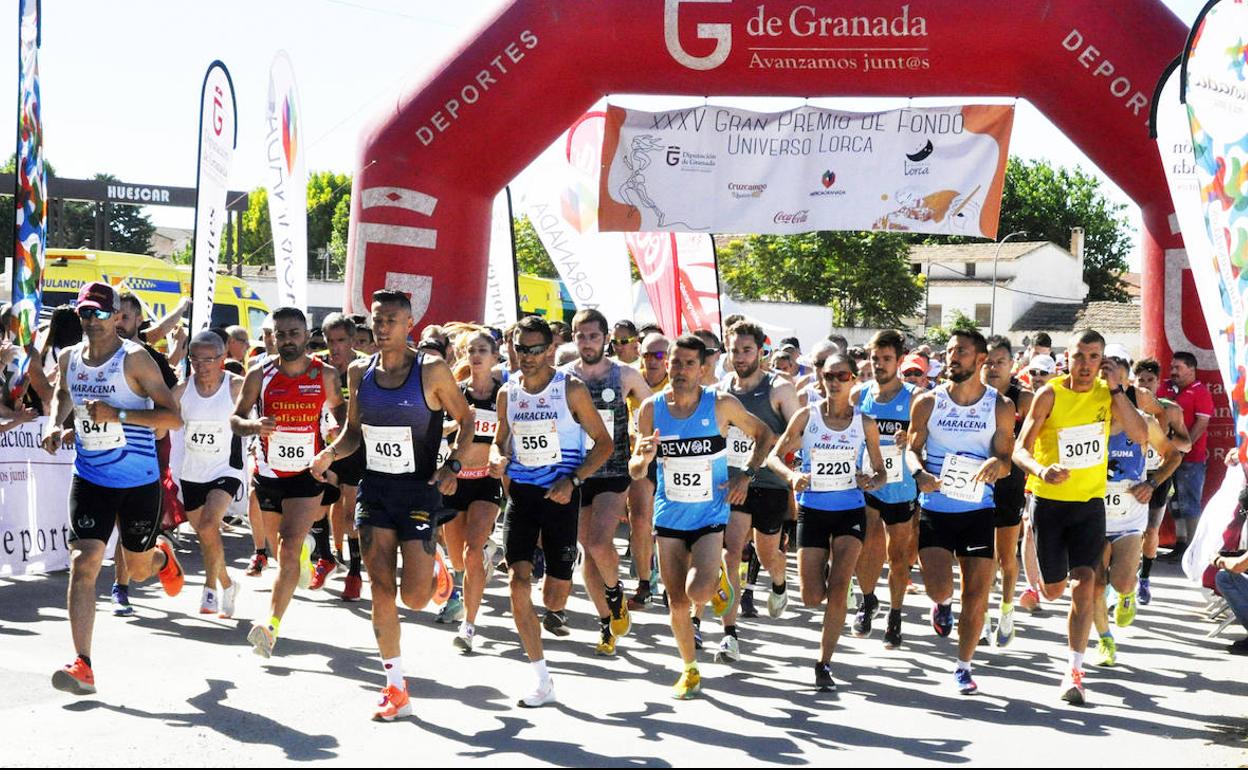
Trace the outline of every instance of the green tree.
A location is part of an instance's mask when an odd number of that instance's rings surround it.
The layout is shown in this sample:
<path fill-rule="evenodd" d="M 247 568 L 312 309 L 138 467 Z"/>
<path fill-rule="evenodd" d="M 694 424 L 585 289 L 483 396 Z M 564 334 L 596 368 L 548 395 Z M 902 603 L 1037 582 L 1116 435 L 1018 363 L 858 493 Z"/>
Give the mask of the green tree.
<path fill-rule="evenodd" d="M 1065 246 L 1069 246 L 1071 228 L 1082 227 L 1085 233 L 1084 260 L 1084 279 L 1089 285 L 1088 300 L 1128 302 L 1127 292 L 1119 277 L 1128 267 L 1127 258 L 1132 246 L 1132 229 L 1124 213 L 1126 205 L 1110 201 L 1103 192 L 1100 180 L 1080 168 L 1056 168 L 1042 160 L 1022 161 L 1012 157 L 1008 163 L 1003 198 L 1000 234 L 1026 230 L 1029 239 L 1050 241 Z"/>
<path fill-rule="evenodd" d="M 907 240 L 898 234 L 879 232 L 835 232 L 822 231 L 795 235 L 752 235 L 730 242 L 719 254 L 720 274 L 734 294 L 744 299 L 777 301 L 823 305 L 832 308 L 834 324 L 838 326 L 903 326 L 903 319 L 914 315 L 923 299 L 922 284 L 910 271 Z"/>
<path fill-rule="evenodd" d="M 521 216 L 513 220 L 516 261 L 520 273 L 546 278 L 559 279 L 559 274 L 528 216 Z"/>
<path fill-rule="evenodd" d="M 968 316 L 960 310 L 955 309 L 949 323 L 941 326 L 928 327 L 924 338 L 934 349 L 943 350 L 953 332 L 959 330 L 976 331 L 980 330 L 974 319 Z"/>
<path fill-rule="evenodd" d="M 307 223 L 308 265 L 310 274 L 320 274 L 322 267 L 318 257 L 322 250 L 327 250 L 331 259 L 331 274 L 340 275 L 345 268 L 346 246 L 350 213 L 351 175 L 320 171 L 309 174 L 307 190 Z M 274 265 L 274 255 L 267 189 L 262 186 L 252 190 L 249 195 L 248 210 L 243 214 L 242 237 L 242 253 L 246 265 Z"/>
<path fill-rule="evenodd" d="M 1012 157 L 1008 160 L 1004 184 L 999 230 L 1001 237 L 1013 232 L 1026 231 L 1025 240 L 1052 242 L 1068 248 L 1073 227 L 1083 227 L 1085 232 L 1084 259 L 1084 279 L 1089 285 L 1088 300 L 1125 302 L 1129 298 L 1119 277 L 1128 267 L 1127 258 L 1132 246 L 1133 229 L 1124 213 L 1126 206 L 1108 199 L 1099 179 L 1080 168 L 1054 167 L 1045 160 L 1022 160 Z M 910 236 L 912 242 L 935 243 L 953 243 L 979 241 L 975 239 L 946 236 Z"/>
<path fill-rule="evenodd" d="M 156 229 L 149 216 L 143 214 L 140 206 L 111 203 L 108 221 L 109 231 L 108 242 L 109 250 L 137 254 L 150 254 L 150 241 Z M 94 181 L 118 181 L 113 174 L 100 173 L 93 176 Z M 93 204 L 66 202 L 63 208 L 83 207 L 89 210 L 94 209 Z M 94 232 L 94 216 L 92 211 L 92 241 Z"/>

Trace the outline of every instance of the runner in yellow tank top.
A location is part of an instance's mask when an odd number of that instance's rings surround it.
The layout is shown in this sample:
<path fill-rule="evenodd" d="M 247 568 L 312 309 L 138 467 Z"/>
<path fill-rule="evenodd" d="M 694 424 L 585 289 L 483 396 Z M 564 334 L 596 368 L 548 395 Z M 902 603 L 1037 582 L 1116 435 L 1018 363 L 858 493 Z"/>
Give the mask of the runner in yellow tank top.
<path fill-rule="evenodd" d="M 1034 495 L 1051 500 L 1080 502 L 1104 496 L 1108 461 L 1107 449 L 1112 399 L 1109 387 L 1103 379 L 1093 379 L 1091 389 L 1082 392 L 1071 388 L 1069 376 L 1052 379 L 1047 387 L 1053 394 L 1052 408 L 1036 439 L 1033 454 L 1037 463 L 1044 467 L 1061 465 L 1069 474 L 1059 483 L 1049 483 L 1039 476 L 1030 475 L 1025 488 Z"/>
<path fill-rule="evenodd" d="M 1082 664 L 1094 613 L 1095 571 L 1102 563 L 1106 536 L 1104 498 L 1108 460 L 1108 438 L 1111 420 L 1118 420 L 1132 441 L 1142 445 L 1148 442 L 1148 427 L 1127 396 L 1122 371 L 1104 358 L 1105 340 L 1097 331 L 1087 330 L 1074 334 L 1068 349 L 1069 375 L 1052 380 L 1036 394 L 1014 451 L 1013 461 L 1030 475 L 1026 488 L 1033 492 L 1032 521 L 1045 598 L 1055 600 L 1064 593 L 1068 577 L 1071 584 L 1071 606 L 1069 614 L 1069 667 L 1060 689 L 1061 698 L 1076 705 L 1084 702 Z"/>

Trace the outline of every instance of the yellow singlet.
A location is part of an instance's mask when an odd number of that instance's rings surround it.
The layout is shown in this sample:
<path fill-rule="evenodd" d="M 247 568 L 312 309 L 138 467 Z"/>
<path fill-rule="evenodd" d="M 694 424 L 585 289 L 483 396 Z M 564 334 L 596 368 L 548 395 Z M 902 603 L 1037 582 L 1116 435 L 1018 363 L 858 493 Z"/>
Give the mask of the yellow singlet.
<path fill-rule="evenodd" d="M 1070 476 L 1064 483 L 1057 485 L 1045 483 L 1037 476 L 1029 476 L 1026 488 L 1039 498 L 1061 501 L 1080 502 L 1105 496 L 1108 467 L 1108 439 L 1110 430 L 1112 396 L 1105 381 L 1098 378 L 1089 392 L 1074 392 L 1067 387 L 1067 376 L 1050 381 L 1055 397 L 1053 407 L 1035 443 L 1032 454 L 1040 466 L 1059 464 L 1070 470 Z"/>

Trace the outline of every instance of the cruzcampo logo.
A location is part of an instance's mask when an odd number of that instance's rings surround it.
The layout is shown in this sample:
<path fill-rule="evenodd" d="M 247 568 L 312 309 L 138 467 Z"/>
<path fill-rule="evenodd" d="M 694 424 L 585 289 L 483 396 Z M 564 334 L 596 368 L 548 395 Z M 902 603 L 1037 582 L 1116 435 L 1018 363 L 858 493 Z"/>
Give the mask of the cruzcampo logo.
<path fill-rule="evenodd" d="M 836 174 L 830 170 L 826 170 L 821 177 L 822 186 L 826 189 L 832 187 L 836 179 Z"/>

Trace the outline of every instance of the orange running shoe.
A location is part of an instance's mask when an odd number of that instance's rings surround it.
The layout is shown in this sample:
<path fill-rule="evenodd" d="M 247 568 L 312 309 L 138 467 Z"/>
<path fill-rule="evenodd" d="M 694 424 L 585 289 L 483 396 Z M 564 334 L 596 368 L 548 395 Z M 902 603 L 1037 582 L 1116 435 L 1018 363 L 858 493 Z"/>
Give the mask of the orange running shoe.
<path fill-rule="evenodd" d="M 387 685 L 382 691 L 377 710 L 373 714 L 373 721 L 391 722 L 400 718 L 412 716 L 412 709 L 405 684 L 402 689 L 393 685 Z"/>
<path fill-rule="evenodd" d="M 434 577 L 435 589 L 431 600 L 438 605 L 442 605 L 447 602 L 454 589 L 454 579 L 446 565 L 441 547 L 439 545 L 435 551 Z"/>
<path fill-rule="evenodd" d="M 168 596 L 172 597 L 179 594 L 184 584 L 184 573 L 175 554 L 171 543 L 164 537 L 159 537 L 155 546 L 164 553 L 167 560 L 166 564 L 159 572 L 158 576 L 164 590 Z"/>
<path fill-rule="evenodd" d="M 359 599 L 361 594 L 362 582 L 361 576 L 348 574 L 345 579 L 343 589 L 340 597 L 342 601 L 355 601 Z"/>
<path fill-rule="evenodd" d="M 324 559 L 318 559 L 315 564 L 310 582 L 308 586 L 309 590 L 319 590 L 323 588 L 327 579 L 335 570 L 335 566 L 334 562 Z"/>
<path fill-rule="evenodd" d="M 72 663 L 55 672 L 52 677 L 52 685 L 56 689 L 76 695 L 96 694 L 93 672 L 91 668 L 81 657 L 77 657 Z"/>

